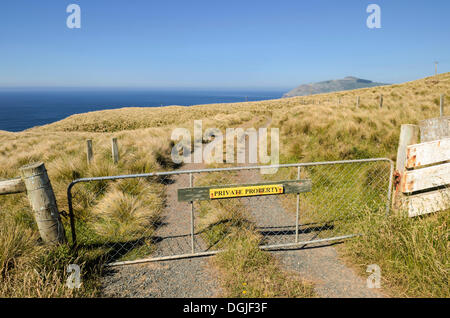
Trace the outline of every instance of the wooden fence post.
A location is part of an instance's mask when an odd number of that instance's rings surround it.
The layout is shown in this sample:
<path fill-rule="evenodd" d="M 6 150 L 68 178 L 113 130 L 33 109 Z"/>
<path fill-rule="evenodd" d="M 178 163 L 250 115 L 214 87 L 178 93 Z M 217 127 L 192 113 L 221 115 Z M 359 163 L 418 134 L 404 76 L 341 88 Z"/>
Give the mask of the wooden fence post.
<path fill-rule="evenodd" d="M 30 204 L 42 239 L 45 243 L 54 244 L 61 244 L 66 242 L 65 231 L 61 221 L 54 193 L 44 164 L 41 162 L 21 167 L 20 170 L 23 182 L 24 182 Z"/>
<path fill-rule="evenodd" d="M 92 140 L 87 140 L 87 163 L 88 165 L 91 164 L 91 163 L 93 159 L 93 153 Z"/>
<path fill-rule="evenodd" d="M 420 129 L 418 125 L 405 124 L 401 125 L 401 129 L 397 154 L 396 167 L 396 178 L 398 178 L 395 184 L 395 188 L 393 193 L 394 197 L 392 201 L 394 208 L 400 208 L 402 204 L 403 199 L 403 195 L 399 189 L 401 188 L 401 184 L 406 167 L 407 151 L 407 146 L 419 143 Z"/>
<path fill-rule="evenodd" d="M 397 154 L 396 166 L 396 170 L 400 172 L 405 169 L 406 159 L 406 150 L 407 146 L 418 143 L 420 134 L 420 129 L 418 125 L 406 124 L 401 125 L 401 127 L 399 142 Z"/>
<path fill-rule="evenodd" d="M 356 107 L 358 107 L 359 109 L 360 103 L 360 96 L 357 96 L 356 101 Z"/>
<path fill-rule="evenodd" d="M 443 94 L 441 94 L 440 99 L 440 117 L 443 117 L 444 115 L 444 101 L 445 95 Z"/>
<path fill-rule="evenodd" d="M 112 157 L 114 164 L 117 164 L 119 160 L 119 154 L 118 147 L 117 138 L 112 138 Z"/>
<path fill-rule="evenodd" d="M 381 109 L 383 105 L 383 96 L 381 93 L 379 99 L 380 99 L 379 102 L 379 108 Z"/>

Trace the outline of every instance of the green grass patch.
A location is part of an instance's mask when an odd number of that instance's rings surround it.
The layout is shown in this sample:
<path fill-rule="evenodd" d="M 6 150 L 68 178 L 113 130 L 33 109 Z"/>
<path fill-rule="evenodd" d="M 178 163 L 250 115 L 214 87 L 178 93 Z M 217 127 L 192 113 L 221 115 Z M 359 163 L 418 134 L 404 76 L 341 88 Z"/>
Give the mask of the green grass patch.
<path fill-rule="evenodd" d="M 399 297 L 450 297 L 448 274 L 449 265 L 448 234 L 448 224 L 450 211 L 442 211 L 435 214 L 422 217 L 410 218 L 398 215 L 393 215 L 386 218 L 380 210 L 378 214 L 368 210 L 364 218 L 360 218 L 354 223 L 355 227 L 365 234 L 357 239 L 351 240 L 345 243 L 341 250 L 346 257 L 360 268 L 362 274 L 368 264 L 378 264 L 382 272 L 382 287 L 387 287 L 387 291 L 393 296 Z"/>

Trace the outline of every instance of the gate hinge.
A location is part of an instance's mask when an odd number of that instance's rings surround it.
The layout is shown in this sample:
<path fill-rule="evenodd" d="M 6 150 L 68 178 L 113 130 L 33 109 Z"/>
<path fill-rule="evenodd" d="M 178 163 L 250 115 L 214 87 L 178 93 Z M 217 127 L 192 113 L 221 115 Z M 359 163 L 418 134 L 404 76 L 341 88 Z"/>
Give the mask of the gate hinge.
<path fill-rule="evenodd" d="M 393 176 L 394 178 L 394 183 L 393 181 L 394 185 L 393 183 L 394 187 L 395 190 L 400 183 L 401 181 L 401 175 L 399 171 L 395 171 Z"/>
<path fill-rule="evenodd" d="M 68 213 L 65 211 L 63 210 L 58 213 L 65 218 L 68 218 Z"/>

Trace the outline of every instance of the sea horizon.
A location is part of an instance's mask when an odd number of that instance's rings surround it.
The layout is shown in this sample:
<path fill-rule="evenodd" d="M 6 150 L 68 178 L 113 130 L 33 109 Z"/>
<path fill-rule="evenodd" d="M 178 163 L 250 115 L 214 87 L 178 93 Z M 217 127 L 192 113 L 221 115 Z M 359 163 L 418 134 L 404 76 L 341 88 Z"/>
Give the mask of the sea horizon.
<path fill-rule="evenodd" d="M 287 90 L 275 89 L 222 89 L 180 88 L 176 89 L 170 88 L 129 88 L 125 87 L 117 88 L 112 87 L 98 88 L 64 87 L 0 87 L 0 130 L 12 132 L 19 132 L 37 126 L 49 124 L 66 118 L 72 115 L 94 111 L 132 107 L 159 107 L 176 105 L 181 106 L 188 106 L 204 104 L 227 103 L 276 99 L 280 98 Z"/>

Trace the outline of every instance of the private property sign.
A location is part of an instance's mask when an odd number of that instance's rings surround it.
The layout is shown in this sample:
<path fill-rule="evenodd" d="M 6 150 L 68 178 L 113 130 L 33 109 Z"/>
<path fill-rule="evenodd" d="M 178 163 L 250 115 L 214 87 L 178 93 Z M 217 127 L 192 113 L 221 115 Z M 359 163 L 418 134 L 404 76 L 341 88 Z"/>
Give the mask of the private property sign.
<path fill-rule="evenodd" d="M 211 199 L 231 198 L 252 196 L 280 194 L 284 193 L 284 188 L 283 184 L 275 184 L 273 185 L 265 185 L 243 186 L 239 187 L 219 188 L 213 188 L 209 190 L 210 198 Z"/>
<path fill-rule="evenodd" d="M 178 201 L 189 202 L 201 200 L 207 200 L 224 199 L 245 197 L 286 194 L 293 193 L 298 194 L 304 192 L 311 192 L 311 180 L 307 179 L 299 179 L 297 180 L 290 180 L 273 182 L 269 182 L 253 184 L 245 184 L 214 186 L 183 188 L 178 189 Z"/>

